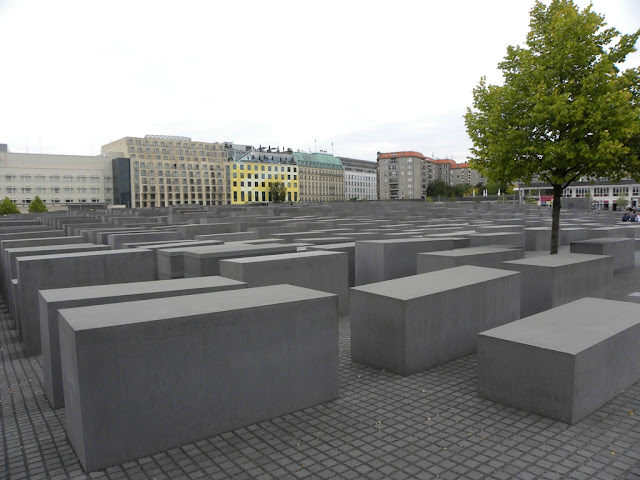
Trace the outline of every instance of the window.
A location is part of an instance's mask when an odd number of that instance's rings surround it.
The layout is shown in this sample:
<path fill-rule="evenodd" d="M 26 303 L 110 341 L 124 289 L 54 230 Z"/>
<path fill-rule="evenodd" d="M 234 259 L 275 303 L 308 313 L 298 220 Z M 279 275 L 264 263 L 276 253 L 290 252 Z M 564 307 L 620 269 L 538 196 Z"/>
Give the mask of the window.
<path fill-rule="evenodd" d="M 90 181 L 94 183 L 99 182 L 100 178 L 101 177 L 93 175 L 90 177 Z"/>
<path fill-rule="evenodd" d="M 80 182 L 86 182 L 86 176 L 82 175 L 78 175 L 80 176 L 77 176 L 77 180 Z"/>
<path fill-rule="evenodd" d="M 46 187 L 36 187 L 36 191 L 38 194 L 42 194 L 46 193 Z"/>
<path fill-rule="evenodd" d="M 68 193 L 73 193 L 73 187 L 65 187 L 64 189 L 64 193 L 70 194 Z"/>
<path fill-rule="evenodd" d="M 45 181 L 45 175 L 39 174 L 37 175 L 35 175 L 35 180 L 41 182 Z"/>
<path fill-rule="evenodd" d="M 60 187 L 51 187 L 51 193 L 60 193 Z"/>
<path fill-rule="evenodd" d="M 71 175 L 64 175 L 64 177 L 63 177 L 65 182 L 72 182 L 73 180 L 73 176 Z"/>
<path fill-rule="evenodd" d="M 54 182 L 58 182 L 60 177 L 58 176 L 60 175 L 50 175 L 49 180 L 50 178 L 50 181 Z"/>
<path fill-rule="evenodd" d="M 26 182 L 30 181 L 31 177 L 29 174 L 21 174 L 20 177 L 21 177 L 21 181 Z"/>
<path fill-rule="evenodd" d="M 7 193 L 16 193 L 17 189 L 15 186 L 11 186 L 7 187 Z"/>
<path fill-rule="evenodd" d="M 31 187 L 22 187 L 22 193 L 30 193 L 31 191 Z"/>

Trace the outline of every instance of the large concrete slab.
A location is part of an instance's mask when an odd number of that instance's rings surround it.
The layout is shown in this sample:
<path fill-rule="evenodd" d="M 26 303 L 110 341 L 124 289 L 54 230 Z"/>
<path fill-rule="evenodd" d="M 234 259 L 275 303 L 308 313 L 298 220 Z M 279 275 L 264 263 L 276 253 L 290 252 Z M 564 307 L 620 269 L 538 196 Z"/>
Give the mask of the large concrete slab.
<path fill-rule="evenodd" d="M 186 278 L 212 275 L 219 275 L 219 261 L 224 259 L 287 253 L 293 253 L 298 250 L 299 244 L 292 243 L 284 244 L 251 245 L 237 242 L 220 245 L 185 248 L 183 251 L 184 275 Z"/>
<path fill-rule="evenodd" d="M 574 253 L 598 255 L 608 255 L 612 257 L 613 261 L 613 271 L 635 265 L 635 246 L 636 242 L 634 238 L 616 238 L 611 237 L 607 238 L 599 238 L 580 241 L 571 243 L 569 252 Z"/>
<path fill-rule="evenodd" d="M 68 436 L 85 470 L 92 471 L 163 451 L 177 446 L 332 400 L 338 397 L 338 335 L 337 296 L 287 284 L 258 288 L 61 310 L 59 327 Z"/>
<path fill-rule="evenodd" d="M 219 264 L 220 275 L 229 278 L 248 283 L 249 288 L 269 285 L 282 284 L 288 284 L 338 294 L 338 311 L 340 316 L 349 315 L 348 255 L 341 252 L 311 251 L 304 252 L 222 260 Z"/>
<path fill-rule="evenodd" d="M 418 253 L 417 258 L 417 274 L 427 273 L 434 271 L 466 265 L 471 265 L 489 268 L 500 268 L 501 263 L 505 261 L 525 258 L 523 249 L 515 247 L 493 246 L 482 246 L 435 252 Z"/>
<path fill-rule="evenodd" d="M 478 390 L 480 397 L 572 424 L 577 422 L 602 406 L 640 378 L 640 305 L 593 298 L 585 298 L 481 333 L 478 337 Z"/>
<path fill-rule="evenodd" d="M 410 375 L 475 352 L 477 332 L 519 319 L 520 306 L 520 273 L 473 266 L 463 266 L 351 288 L 351 349 L 353 361 L 402 375 Z"/>
<path fill-rule="evenodd" d="M 348 258 L 348 264 L 349 272 L 348 276 L 349 280 L 349 287 L 355 286 L 355 242 L 348 242 L 344 243 L 339 243 L 324 245 L 316 245 L 307 247 L 307 251 L 330 251 L 347 253 Z"/>
<path fill-rule="evenodd" d="M 405 239 L 357 241 L 355 245 L 355 268 L 356 286 L 384 281 L 416 274 L 417 254 L 424 252 L 448 250 L 454 249 L 454 240 L 450 238 L 437 239 L 433 238 L 409 238 Z"/>
<path fill-rule="evenodd" d="M 39 305 L 42 354 L 42 365 L 44 392 L 52 407 L 55 409 L 64 407 L 64 400 L 58 329 L 58 310 L 62 309 L 96 305 L 118 303 L 157 298 L 165 298 L 246 288 L 246 283 L 217 276 L 199 278 L 127 283 L 43 290 L 39 290 Z"/>
<path fill-rule="evenodd" d="M 17 257 L 17 265 L 19 318 L 25 355 L 30 356 L 41 354 L 40 318 L 39 314 L 38 291 L 46 289 L 154 280 L 154 256 L 152 251 L 141 249 L 132 249 L 128 250 L 114 250 L 25 257 Z"/>
<path fill-rule="evenodd" d="M 548 255 L 518 260 L 506 261 L 501 264 L 502 269 L 518 271 L 523 274 L 521 282 L 521 317 L 532 315 L 584 297 L 611 298 L 613 275 L 613 265 L 612 258 L 608 256 L 576 254 L 564 254 Z"/>

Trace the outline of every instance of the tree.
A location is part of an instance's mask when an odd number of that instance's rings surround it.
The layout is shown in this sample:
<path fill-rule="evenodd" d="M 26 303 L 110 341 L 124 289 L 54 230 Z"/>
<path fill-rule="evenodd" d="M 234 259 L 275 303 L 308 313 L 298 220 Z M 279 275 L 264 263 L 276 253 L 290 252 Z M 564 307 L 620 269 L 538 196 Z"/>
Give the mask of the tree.
<path fill-rule="evenodd" d="M 432 181 L 428 184 L 426 192 L 427 196 L 434 198 L 439 197 L 444 197 L 449 195 L 448 186 L 443 180 L 437 179 Z"/>
<path fill-rule="evenodd" d="M 285 184 L 282 182 L 274 182 L 270 184 L 269 192 L 272 202 L 279 203 L 287 201 L 287 190 Z"/>
<path fill-rule="evenodd" d="M 7 197 L 5 197 L 0 204 L 0 215 L 17 214 L 21 213 L 20 212 L 15 203 L 14 203 Z"/>
<path fill-rule="evenodd" d="M 503 73 L 504 81 L 502 86 L 487 85 L 484 77 L 473 91 L 473 109 L 468 108 L 465 117 L 467 131 L 473 142 L 471 166 L 493 181 L 504 184 L 519 181 L 530 183 L 535 175 L 553 187 L 551 254 L 557 253 L 562 190 L 579 178 L 607 177 L 614 182 L 629 176 L 640 178 L 640 162 L 637 151 L 629 147 L 640 132 L 640 67 L 620 72 L 616 65 L 623 62 L 628 54 L 634 51 L 640 30 L 630 35 L 622 35 L 614 28 L 605 28 L 604 18 L 591 10 L 591 5 L 580 12 L 572 0 L 554 0 L 547 6 L 538 1 L 533 8 L 525 47 L 508 47 L 506 56 L 499 66 Z"/>
<path fill-rule="evenodd" d="M 48 209 L 38 195 L 36 195 L 34 199 L 30 202 L 28 211 L 31 213 L 46 212 L 49 210 Z"/>

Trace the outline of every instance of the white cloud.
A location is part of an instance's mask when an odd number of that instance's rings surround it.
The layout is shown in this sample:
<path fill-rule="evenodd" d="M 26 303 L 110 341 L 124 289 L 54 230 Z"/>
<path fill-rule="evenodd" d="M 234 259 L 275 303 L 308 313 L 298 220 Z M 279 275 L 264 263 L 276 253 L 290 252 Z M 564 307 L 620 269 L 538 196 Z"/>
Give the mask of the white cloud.
<path fill-rule="evenodd" d="M 100 145 L 127 135 L 162 134 L 186 135 L 198 140 L 277 145 L 303 149 L 315 147 L 330 150 L 333 141 L 335 154 L 373 160 L 377 151 L 411 149 L 439 157 L 448 155 L 463 162 L 470 146 L 461 117 L 471 102 L 471 91 L 483 75 L 493 84 L 501 80 L 496 67 L 510 45 L 524 43 L 532 2 L 500 0 L 419 1 L 256 1 L 212 2 L 122 1 L 12 1 L 0 3 L 0 47 L 2 53 L 0 139 L 14 151 L 40 151 L 54 153 L 98 154 Z M 604 13 L 609 23 L 627 34 L 638 27 L 640 8 L 635 0 L 594 0 L 594 10 Z M 638 65 L 638 53 L 629 64 Z"/>

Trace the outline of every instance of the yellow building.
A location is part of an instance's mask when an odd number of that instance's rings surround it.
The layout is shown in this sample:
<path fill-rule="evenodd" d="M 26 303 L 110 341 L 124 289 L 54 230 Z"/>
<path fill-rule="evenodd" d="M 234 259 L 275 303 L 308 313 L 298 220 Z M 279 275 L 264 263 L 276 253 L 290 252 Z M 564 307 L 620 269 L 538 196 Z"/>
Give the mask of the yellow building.
<path fill-rule="evenodd" d="M 287 202 L 298 202 L 299 198 L 298 173 L 298 168 L 293 162 L 293 156 L 289 153 L 275 153 L 254 151 L 246 155 L 238 161 L 232 163 L 230 171 L 231 189 L 231 203 L 235 204 L 271 202 L 270 188 L 274 182 L 281 182 L 285 185 L 287 192 Z"/>

